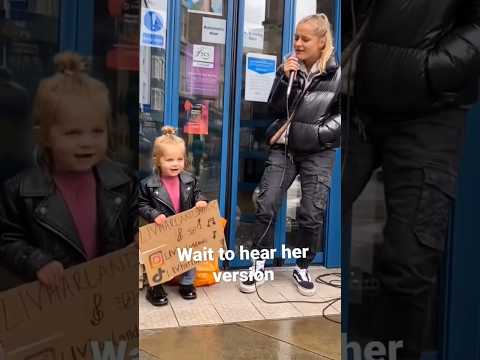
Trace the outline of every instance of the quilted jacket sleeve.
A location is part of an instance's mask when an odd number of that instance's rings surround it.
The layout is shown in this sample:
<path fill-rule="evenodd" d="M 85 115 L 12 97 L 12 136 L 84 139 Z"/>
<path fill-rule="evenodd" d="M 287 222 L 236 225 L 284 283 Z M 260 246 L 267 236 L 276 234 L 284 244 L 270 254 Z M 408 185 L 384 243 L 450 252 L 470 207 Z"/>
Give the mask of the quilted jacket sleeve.
<path fill-rule="evenodd" d="M 464 13 L 460 15 L 456 26 L 439 43 L 433 51 L 429 54 L 428 63 L 428 69 L 431 86 L 433 91 L 437 93 L 445 93 L 459 91 L 472 78 L 478 77 L 480 73 L 480 0 L 467 0 L 464 5 L 465 9 Z"/>

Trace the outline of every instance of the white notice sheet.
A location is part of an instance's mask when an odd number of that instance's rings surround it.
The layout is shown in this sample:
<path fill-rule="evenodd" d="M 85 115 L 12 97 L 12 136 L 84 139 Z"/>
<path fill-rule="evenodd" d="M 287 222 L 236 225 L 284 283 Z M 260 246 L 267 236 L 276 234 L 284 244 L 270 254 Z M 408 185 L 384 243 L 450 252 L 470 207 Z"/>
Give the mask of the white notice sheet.
<path fill-rule="evenodd" d="M 245 100 L 250 101 L 263 102 L 267 102 L 269 94 L 275 78 L 277 57 L 276 56 L 256 53 L 247 53 L 246 64 L 245 87 Z"/>

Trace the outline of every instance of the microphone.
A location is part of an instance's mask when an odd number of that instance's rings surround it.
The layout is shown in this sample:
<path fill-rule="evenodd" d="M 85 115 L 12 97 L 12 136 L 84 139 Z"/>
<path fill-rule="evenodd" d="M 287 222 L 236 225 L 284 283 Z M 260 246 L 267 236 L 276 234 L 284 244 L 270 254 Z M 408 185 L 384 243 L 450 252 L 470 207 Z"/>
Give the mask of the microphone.
<path fill-rule="evenodd" d="M 290 94 L 292 89 L 293 83 L 296 77 L 297 71 L 291 71 L 290 73 L 288 85 L 287 90 L 287 98 L 289 98 Z M 293 52 L 291 56 L 295 56 L 295 52 Z"/>

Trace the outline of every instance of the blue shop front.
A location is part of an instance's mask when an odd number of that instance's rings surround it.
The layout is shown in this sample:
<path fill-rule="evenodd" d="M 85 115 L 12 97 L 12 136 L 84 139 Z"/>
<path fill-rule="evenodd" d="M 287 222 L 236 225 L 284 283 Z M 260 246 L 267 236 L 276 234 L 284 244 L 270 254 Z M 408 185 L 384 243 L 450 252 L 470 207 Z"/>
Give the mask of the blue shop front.
<path fill-rule="evenodd" d="M 335 31 L 339 23 L 339 1 L 327 0 L 300 1 L 286 0 L 244 0 L 238 1 L 215 0 L 211 1 L 149 1 L 142 3 L 142 19 L 140 39 L 140 168 L 145 175 L 149 172 L 152 142 L 164 124 L 177 128 L 186 141 L 190 168 L 200 180 L 202 188 L 209 198 L 218 198 L 222 214 L 228 219 L 227 234 L 228 248 L 235 250 L 251 242 L 255 208 L 255 189 L 262 175 L 267 155 L 264 133 L 266 126 L 273 120 L 267 108 L 267 98 L 276 68 L 292 48 L 295 24 L 301 17 L 322 11 L 328 15 Z M 330 207 L 326 223 L 324 251 L 317 256 L 316 263 L 332 267 L 340 266 L 340 159 L 338 154 L 330 197 Z M 280 255 L 282 243 L 288 245 L 297 235 L 296 213 L 301 195 L 298 178 L 291 187 L 275 225 L 275 247 Z M 224 265 L 230 268 L 248 266 L 247 262 L 237 258 Z M 279 266 L 290 263 L 279 258 L 273 264 Z"/>

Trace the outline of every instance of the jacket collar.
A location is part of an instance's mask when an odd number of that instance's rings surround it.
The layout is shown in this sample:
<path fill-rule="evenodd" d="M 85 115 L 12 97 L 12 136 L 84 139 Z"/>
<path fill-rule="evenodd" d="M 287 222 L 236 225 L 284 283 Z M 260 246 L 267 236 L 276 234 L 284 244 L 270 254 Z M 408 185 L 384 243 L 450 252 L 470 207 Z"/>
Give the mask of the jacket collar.
<path fill-rule="evenodd" d="M 52 176 L 48 170 L 46 164 L 42 163 L 28 170 L 27 174 L 23 177 L 20 189 L 20 195 L 27 197 L 39 197 L 51 195 L 55 192 L 55 186 Z M 120 166 L 116 165 L 111 160 L 104 160 L 94 167 L 94 172 L 101 187 L 110 190 L 129 182 L 130 180 L 126 174 L 122 170 Z"/>
<path fill-rule="evenodd" d="M 322 74 L 319 69 L 319 63 L 318 61 L 314 64 L 313 64 L 309 72 L 303 62 L 300 63 L 300 68 L 301 72 L 305 74 L 304 76 L 307 77 L 311 74 L 314 78 L 315 77 Z M 337 70 L 338 66 L 334 54 L 332 54 L 332 55 L 327 62 L 325 70 L 325 73 L 329 73 L 334 72 Z"/>
<path fill-rule="evenodd" d="M 153 175 L 148 178 L 147 182 L 147 186 L 151 188 L 155 188 L 154 193 L 157 198 L 166 205 L 171 211 L 173 216 L 175 213 L 174 206 L 166 189 L 161 181 L 157 170 Z M 192 174 L 188 172 L 184 171 L 179 175 L 180 179 L 180 191 L 181 211 L 189 209 L 187 202 L 190 192 L 192 188 L 192 184 L 195 180 Z"/>
<path fill-rule="evenodd" d="M 299 66 L 300 64 L 300 71 L 301 71 L 306 75 L 312 74 L 320 72 L 319 67 L 319 61 L 315 62 L 310 69 L 309 71 L 303 61 L 300 61 Z"/>
<path fill-rule="evenodd" d="M 20 192 L 21 196 L 30 197 L 43 197 L 34 210 L 35 215 L 39 222 L 43 224 L 61 236 L 83 256 L 86 258 L 86 254 L 82 242 L 76 229 L 76 226 L 67 205 L 60 194 L 56 190 L 54 181 L 45 164 L 40 165 L 30 168 L 24 177 L 20 186 Z M 99 235 L 103 237 L 108 236 L 108 231 L 115 223 L 123 206 L 127 199 L 124 195 L 115 191 L 115 188 L 130 182 L 129 178 L 123 171 L 121 167 L 108 160 L 104 160 L 95 166 L 94 170 L 97 180 L 97 216 Z"/>
<path fill-rule="evenodd" d="M 160 176 L 158 172 L 159 171 L 154 171 L 154 176 L 150 176 L 147 182 L 147 186 L 152 188 L 159 187 L 163 187 L 163 185 L 161 181 L 160 180 Z M 179 175 L 181 183 L 186 184 L 184 185 L 194 182 L 194 177 L 188 172 L 184 171 Z"/>
<path fill-rule="evenodd" d="M 328 73 L 336 71 L 338 69 L 338 65 L 334 54 L 332 54 L 332 55 L 327 62 L 326 67 L 326 72 Z"/>

